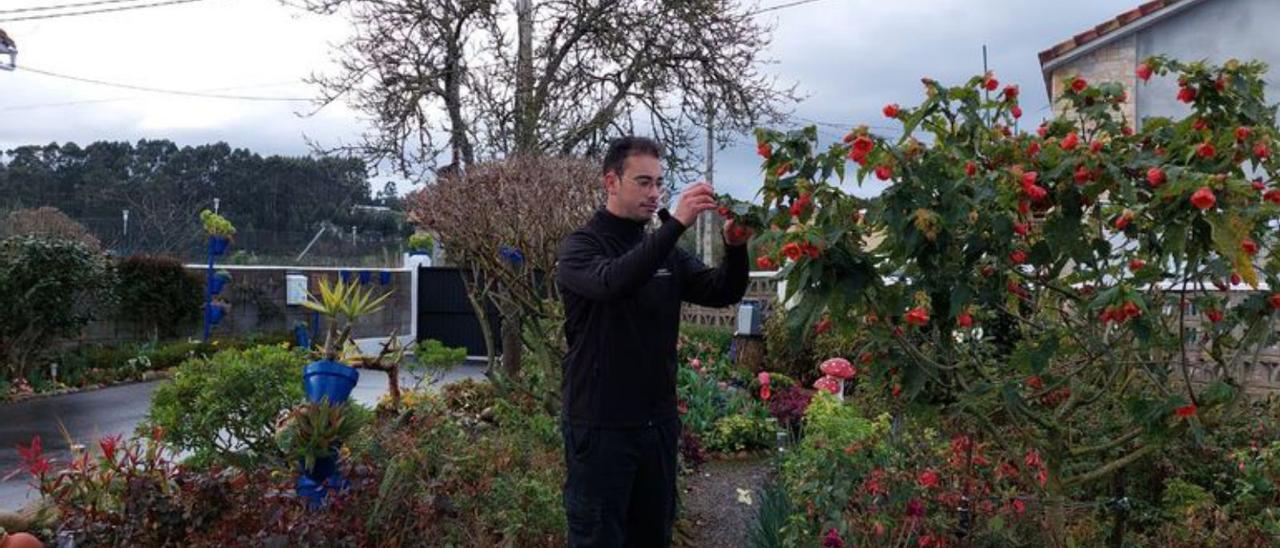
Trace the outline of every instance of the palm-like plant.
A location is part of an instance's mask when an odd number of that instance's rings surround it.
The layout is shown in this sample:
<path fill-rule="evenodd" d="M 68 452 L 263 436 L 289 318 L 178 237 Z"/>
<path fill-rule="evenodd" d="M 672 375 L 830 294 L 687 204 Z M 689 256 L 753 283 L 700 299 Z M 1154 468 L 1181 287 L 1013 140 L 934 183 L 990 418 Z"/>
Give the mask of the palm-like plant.
<path fill-rule="evenodd" d="M 342 359 L 351 340 L 351 332 L 354 324 L 359 318 L 380 311 L 391 291 L 375 297 L 373 287 L 366 288 L 339 280 L 332 287 L 326 279 L 320 281 L 320 299 L 316 300 L 310 296 L 302 305 L 329 318 L 329 325 L 321 352 L 325 360 L 336 361 Z"/>

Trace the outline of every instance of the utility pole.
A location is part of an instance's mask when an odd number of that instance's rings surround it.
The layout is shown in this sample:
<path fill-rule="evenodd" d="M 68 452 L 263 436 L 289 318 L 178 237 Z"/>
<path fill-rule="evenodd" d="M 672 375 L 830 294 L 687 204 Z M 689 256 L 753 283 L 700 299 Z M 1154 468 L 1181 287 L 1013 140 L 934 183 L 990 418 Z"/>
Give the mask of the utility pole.
<path fill-rule="evenodd" d="M 700 215 L 698 225 L 699 247 L 703 262 L 708 265 L 713 264 L 713 246 L 715 231 L 713 224 L 716 213 L 708 210 Z M 714 172 L 714 104 L 709 102 L 707 111 L 706 140 L 706 158 L 705 181 L 713 186 Z"/>

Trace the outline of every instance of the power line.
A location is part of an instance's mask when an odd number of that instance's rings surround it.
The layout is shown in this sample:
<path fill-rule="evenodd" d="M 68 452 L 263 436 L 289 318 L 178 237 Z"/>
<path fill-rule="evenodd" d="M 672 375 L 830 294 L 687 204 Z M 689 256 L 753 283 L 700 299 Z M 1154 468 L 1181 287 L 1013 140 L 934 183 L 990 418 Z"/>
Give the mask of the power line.
<path fill-rule="evenodd" d="M 148 87 L 129 84 L 111 82 L 62 74 L 24 66 L 18 66 L 17 69 L 51 77 L 129 90 L 194 97 L 237 100 L 275 102 L 311 102 L 312 98 L 292 97 L 278 97 L 222 94 Z"/>
<path fill-rule="evenodd" d="M 136 95 L 131 97 L 122 97 L 81 100 L 46 103 L 41 103 L 18 105 L 0 108 L 0 112 L 23 111 L 50 108 L 68 107 L 95 104 L 134 101 L 141 99 Z M 272 87 L 298 84 L 298 81 L 289 81 L 285 82 L 279 82 L 227 87 L 209 88 L 193 91 L 202 92 L 207 92 Z"/>
<path fill-rule="evenodd" d="M 77 3 L 48 6 L 40 6 L 0 10 L 0 14 L 8 14 L 58 10 L 68 8 L 79 8 L 99 5 L 135 2 L 140 0 L 96 0 L 96 1 Z"/>
<path fill-rule="evenodd" d="M 774 11 L 821 1 L 822 0 L 797 0 L 795 1 L 763 8 L 747 13 L 746 16 L 752 16 L 767 12 Z"/>
<path fill-rule="evenodd" d="M 189 3 L 203 1 L 201 0 L 164 0 L 166 1 L 155 2 L 147 4 L 142 4 L 105 8 L 40 15 L 34 15 L 0 20 L 1 23 L 35 20 L 51 19 L 96 14 L 133 10 Z"/>

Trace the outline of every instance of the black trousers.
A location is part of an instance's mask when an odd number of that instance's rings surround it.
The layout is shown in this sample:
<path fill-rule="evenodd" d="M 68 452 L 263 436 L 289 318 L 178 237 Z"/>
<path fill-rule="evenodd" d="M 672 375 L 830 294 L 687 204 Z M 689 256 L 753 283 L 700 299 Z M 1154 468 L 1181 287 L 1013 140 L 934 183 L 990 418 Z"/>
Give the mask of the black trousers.
<path fill-rule="evenodd" d="M 670 545 L 676 510 L 676 454 L 681 426 L 678 418 L 633 429 L 607 429 L 562 425 L 567 473 L 564 489 L 564 501 L 568 524 L 568 543 L 571 548 L 588 547 L 666 547 Z"/>

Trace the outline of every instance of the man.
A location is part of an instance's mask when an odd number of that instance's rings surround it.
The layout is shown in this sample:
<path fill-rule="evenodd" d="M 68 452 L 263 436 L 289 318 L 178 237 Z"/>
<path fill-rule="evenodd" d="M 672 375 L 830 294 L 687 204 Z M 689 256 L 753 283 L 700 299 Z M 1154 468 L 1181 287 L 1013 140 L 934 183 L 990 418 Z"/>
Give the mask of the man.
<path fill-rule="evenodd" d="M 676 402 L 676 345 L 682 300 L 716 308 L 740 301 L 748 284 L 747 244 L 753 232 L 730 222 L 725 225 L 726 255 L 720 268 L 711 269 L 676 246 L 679 237 L 702 212 L 718 208 L 711 185 L 698 182 L 682 193 L 674 214 L 658 207 L 663 184 L 659 145 L 651 139 L 628 137 L 612 142 L 603 162 L 603 181 L 607 196 L 605 206 L 582 228 L 569 235 L 559 247 L 557 281 L 563 297 L 568 351 L 564 363 L 563 420 L 567 473 L 564 495 L 570 546 L 669 546 L 676 507 L 676 452 L 681 429 Z M 646 228 L 656 211 L 663 224 L 650 234 Z"/>

